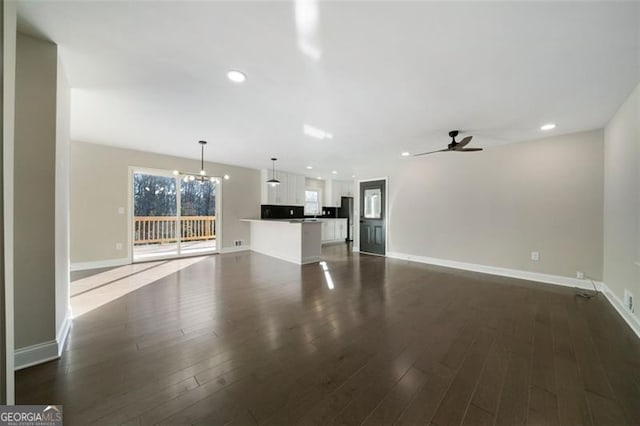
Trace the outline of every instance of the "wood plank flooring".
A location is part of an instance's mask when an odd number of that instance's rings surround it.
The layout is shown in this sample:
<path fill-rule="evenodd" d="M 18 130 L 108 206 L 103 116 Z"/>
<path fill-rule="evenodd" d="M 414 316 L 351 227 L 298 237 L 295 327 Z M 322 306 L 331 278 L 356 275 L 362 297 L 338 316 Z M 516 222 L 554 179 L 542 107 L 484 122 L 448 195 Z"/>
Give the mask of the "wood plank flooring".
<path fill-rule="evenodd" d="M 75 320 L 62 359 L 17 372 L 17 402 L 21 404 L 64 404 L 65 425 L 110 424 L 309 425 L 354 424 L 514 425 L 519 424 L 605 425 L 640 424 L 640 342 L 602 296 L 589 300 L 576 298 L 571 289 L 351 253 L 344 244 L 323 249 L 329 272 L 314 264 L 300 267 L 252 252 L 212 256 L 109 303 Z M 334 289 L 328 288 L 326 273 L 332 278 Z"/>

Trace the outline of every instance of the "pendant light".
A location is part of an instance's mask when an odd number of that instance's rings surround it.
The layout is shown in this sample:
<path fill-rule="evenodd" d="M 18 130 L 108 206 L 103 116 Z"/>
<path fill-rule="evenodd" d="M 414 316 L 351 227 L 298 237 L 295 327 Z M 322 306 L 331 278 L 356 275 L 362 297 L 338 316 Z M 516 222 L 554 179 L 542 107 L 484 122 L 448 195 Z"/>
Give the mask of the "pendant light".
<path fill-rule="evenodd" d="M 275 163 L 277 160 L 277 158 L 271 158 L 272 163 L 273 161 L 272 178 L 268 180 L 267 179 L 267 183 L 274 187 L 280 184 L 280 181 L 276 179 L 275 168 Z"/>
<path fill-rule="evenodd" d="M 176 170 L 172 171 L 174 175 L 182 175 L 184 176 L 183 180 L 186 182 L 198 180 L 202 183 L 206 181 L 216 182 L 216 177 L 208 176 L 204 168 L 204 149 L 208 141 L 201 140 L 197 142 L 201 145 L 201 167 L 199 173 L 184 172 Z M 229 179 L 229 175 L 225 175 L 223 179 Z"/>

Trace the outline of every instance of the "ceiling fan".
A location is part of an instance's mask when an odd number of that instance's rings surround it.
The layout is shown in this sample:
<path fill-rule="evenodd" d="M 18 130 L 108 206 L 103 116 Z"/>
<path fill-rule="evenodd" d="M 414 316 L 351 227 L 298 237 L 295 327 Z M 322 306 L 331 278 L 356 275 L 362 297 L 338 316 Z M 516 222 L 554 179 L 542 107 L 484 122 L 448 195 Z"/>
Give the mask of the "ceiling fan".
<path fill-rule="evenodd" d="M 453 130 L 448 133 L 452 140 L 448 145 L 446 149 L 437 150 L 413 155 L 416 156 L 420 156 L 439 152 L 454 151 L 463 152 L 467 152 L 482 151 L 484 148 L 465 148 L 465 146 L 469 144 L 472 139 L 472 136 L 468 136 L 463 139 L 459 142 L 454 139 L 458 136 L 459 132 L 458 130 Z"/>

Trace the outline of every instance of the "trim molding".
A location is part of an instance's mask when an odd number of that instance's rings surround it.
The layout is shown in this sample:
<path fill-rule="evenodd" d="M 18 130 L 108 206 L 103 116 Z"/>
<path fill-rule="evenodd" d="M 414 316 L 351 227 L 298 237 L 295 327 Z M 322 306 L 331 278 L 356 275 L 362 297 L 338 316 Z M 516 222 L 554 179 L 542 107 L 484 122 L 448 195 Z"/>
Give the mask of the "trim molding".
<path fill-rule="evenodd" d="M 634 315 L 625 308 L 624 304 L 616 294 L 604 283 L 599 283 L 599 288 L 611 305 L 615 308 L 618 313 L 625 321 L 640 339 L 640 320 Z"/>
<path fill-rule="evenodd" d="M 219 252 L 222 254 L 229 253 L 248 251 L 250 250 L 250 246 L 244 245 L 240 246 L 227 247 L 221 248 Z"/>
<path fill-rule="evenodd" d="M 564 286 L 583 289 L 593 289 L 590 281 L 574 278 L 562 276 L 546 274 L 536 272 L 504 268 L 442 259 L 427 257 L 410 255 L 396 252 L 387 252 L 387 257 L 392 258 L 452 268 L 514 278 Z M 595 282 L 598 288 L 602 283 Z"/>
<path fill-rule="evenodd" d="M 302 265 L 320 262 L 322 258 L 319 256 L 309 256 L 311 257 L 303 258 L 301 263 L 300 264 Z"/>
<path fill-rule="evenodd" d="M 58 344 L 56 340 L 52 340 L 50 341 L 18 349 L 15 352 L 15 370 L 18 370 L 49 361 L 57 359 L 61 356 L 58 353 Z"/>
<path fill-rule="evenodd" d="M 66 313 L 65 317 L 55 340 L 44 342 L 15 350 L 15 371 L 19 370 L 60 358 L 64 350 L 64 346 L 72 325 L 72 313 L 70 307 Z"/>
<path fill-rule="evenodd" d="M 120 266 L 127 265 L 131 263 L 128 258 L 119 258 L 117 259 L 110 259 L 97 261 L 79 262 L 71 263 L 70 268 L 71 271 L 78 271 L 94 269 L 109 267 L 115 267 Z"/>
<path fill-rule="evenodd" d="M 411 261 L 415 262 L 483 273 L 546 283 L 575 288 L 592 290 L 593 288 L 587 280 L 582 280 L 575 278 L 533 272 L 461 262 L 428 257 L 414 256 L 396 252 L 388 252 L 387 257 L 397 259 Z M 616 294 L 603 282 L 594 281 L 596 288 L 600 291 L 637 336 L 640 338 L 640 320 L 625 308 L 624 304 Z"/>

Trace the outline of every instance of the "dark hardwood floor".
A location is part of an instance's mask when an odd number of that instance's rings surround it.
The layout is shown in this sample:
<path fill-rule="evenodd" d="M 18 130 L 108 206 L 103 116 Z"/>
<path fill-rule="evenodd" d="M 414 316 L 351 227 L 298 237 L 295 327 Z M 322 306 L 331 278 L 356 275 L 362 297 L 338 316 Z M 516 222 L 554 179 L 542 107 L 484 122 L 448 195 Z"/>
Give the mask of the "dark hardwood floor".
<path fill-rule="evenodd" d="M 640 342 L 602 295 L 590 300 L 575 297 L 572 289 L 350 253 L 344 245 L 324 248 L 327 272 L 318 263 L 300 267 L 252 252 L 213 256 L 75 319 L 65 353 L 60 360 L 17 372 L 17 402 L 21 404 L 64 404 L 65 424 L 318 424 L 370 424 L 505 425 L 528 424 L 597 425 L 640 424 Z"/>

